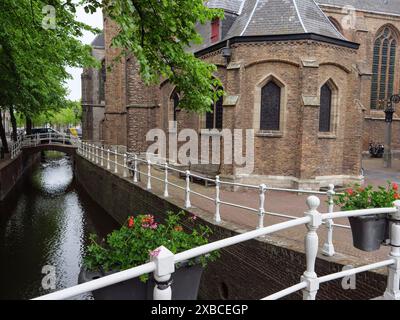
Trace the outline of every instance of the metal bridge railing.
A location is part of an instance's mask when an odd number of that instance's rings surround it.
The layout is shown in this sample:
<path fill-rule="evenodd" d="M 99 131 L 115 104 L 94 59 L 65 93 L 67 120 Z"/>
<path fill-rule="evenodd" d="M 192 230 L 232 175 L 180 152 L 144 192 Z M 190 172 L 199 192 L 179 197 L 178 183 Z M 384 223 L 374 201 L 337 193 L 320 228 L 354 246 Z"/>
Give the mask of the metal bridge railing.
<path fill-rule="evenodd" d="M 45 144 L 66 145 L 78 146 L 80 143 L 80 139 L 70 134 L 54 133 L 42 133 L 44 134 L 39 134 L 27 135 L 23 136 L 21 140 L 21 147 L 32 147 L 41 145 Z"/>
<path fill-rule="evenodd" d="M 77 146 L 80 144 L 80 140 L 76 137 L 69 134 L 47 133 L 42 134 L 24 135 L 18 136 L 17 141 L 13 142 L 11 146 L 11 159 L 15 159 L 21 152 L 23 148 L 28 147 L 33 147 L 45 144 L 67 145 Z"/>

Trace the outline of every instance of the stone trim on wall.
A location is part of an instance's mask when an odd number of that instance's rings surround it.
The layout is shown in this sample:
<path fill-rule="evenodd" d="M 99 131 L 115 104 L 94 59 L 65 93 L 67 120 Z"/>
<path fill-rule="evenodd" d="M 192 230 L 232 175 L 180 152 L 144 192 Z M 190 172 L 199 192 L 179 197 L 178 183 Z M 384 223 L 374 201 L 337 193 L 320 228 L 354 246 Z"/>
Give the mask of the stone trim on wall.
<path fill-rule="evenodd" d="M 318 176 L 313 179 L 300 179 L 296 177 L 292 176 L 266 175 L 257 175 L 254 174 L 246 176 L 222 176 L 221 174 L 221 179 L 228 179 L 235 182 L 239 183 L 248 184 L 259 184 L 263 183 L 267 185 L 273 185 L 274 187 L 291 188 L 295 188 L 313 190 L 318 190 L 323 187 L 328 187 L 332 183 L 338 186 L 342 186 L 350 184 L 359 183 L 363 181 L 364 177 L 360 175 L 359 176 L 345 175 Z"/>

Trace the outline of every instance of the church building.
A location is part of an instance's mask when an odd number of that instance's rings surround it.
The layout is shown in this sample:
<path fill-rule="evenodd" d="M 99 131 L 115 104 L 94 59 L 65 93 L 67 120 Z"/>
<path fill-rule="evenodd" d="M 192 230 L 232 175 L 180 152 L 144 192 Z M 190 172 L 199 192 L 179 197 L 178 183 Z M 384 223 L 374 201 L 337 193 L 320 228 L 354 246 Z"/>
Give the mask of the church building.
<path fill-rule="evenodd" d="M 191 113 L 179 108 L 180 93 L 166 80 L 155 86 L 145 86 L 139 77 L 138 64 L 132 56 L 127 57 L 104 74 L 104 117 L 101 121 L 101 132 L 96 135 L 104 144 L 121 145 L 134 152 L 145 152 L 150 144 L 144 137 L 150 129 L 160 128 L 165 131 L 192 128 L 200 133 L 200 129 L 254 129 L 254 170 L 252 174 L 241 175 L 236 165 L 221 165 L 219 172 L 222 179 L 245 183 L 265 183 L 272 186 L 318 189 L 332 183 L 339 185 L 361 181 L 361 159 L 370 142 L 383 143 L 385 125 L 383 107 L 392 94 L 400 92 L 400 0 L 320 0 L 316 2 L 312 0 L 211 0 L 206 2 L 209 7 L 225 10 L 225 17 L 197 27 L 205 42 L 189 49 L 198 57 L 217 66 L 216 76 L 222 81 L 225 96 L 215 103 L 212 113 L 204 114 Z M 109 46 L 117 31 L 116 24 L 106 18 L 104 24 L 105 66 L 110 65 L 120 50 Z M 395 115 L 393 126 L 393 149 L 400 149 L 400 119 Z M 177 121 L 177 128 L 170 129 L 169 121 Z M 84 78 L 88 83 L 93 80 Z"/>

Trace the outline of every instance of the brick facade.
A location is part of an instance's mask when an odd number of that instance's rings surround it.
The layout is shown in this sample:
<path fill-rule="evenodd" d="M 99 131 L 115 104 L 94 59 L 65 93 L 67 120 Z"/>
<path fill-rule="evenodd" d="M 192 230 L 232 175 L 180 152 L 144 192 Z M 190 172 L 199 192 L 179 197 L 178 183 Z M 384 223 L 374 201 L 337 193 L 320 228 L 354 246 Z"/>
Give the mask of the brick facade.
<path fill-rule="evenodd" d="M 221 79 L 226 93 L 223 109 L 223 129 L 255 129 L 255 165 L 253 175 L 238 175 L 238 167 L 234 165 L 223 165 L 221 171 L 223 178 L 244 182 L 259 183 L 288 187 L 297 187 L 317 189 L 333 182 L 339 185 L 361 181 L 361 152 L 367 149 L 369 141 L 383 142 L 384 115 L 382 111 L 370 110 L 371 74 L 373 43 L 376 32 L 388 22 L 400 30 L 400 18 L 396 16 L 358 12 L 359 21 L 354 30 L 343 29 L 344 36 L 350 41 L 361 44 L 359 49 L 337 43 L 315 39 L 291 39 L 275 41 L 235 43 L 231 45 L 232 56 L 229 64 L 222 56 L 220 48 L 200 52 L 201 58 L 218 66 L 217 76 Z M 105 117 L 103 129 L 103 139 L 110 144 L 126 145 L 130 151 L 142 152 L 147 150 L 146 133 L 153 128 L 162 128 L 168 137 L 168 122 L 173 120 L 171 95 L 175 88 L 165 80 L 158 86 L 146 87 L 140 79 L 138 67 L 134 57 L 124 57 L 107 72 Z M 281 126 L 279 132 L 263 132 L 257 129 L 259 121 L 260 88 L 269 78 L 280 84 L 282 92 L 282 103 Z M 328 82 L 333 94 L 331 125 L 333 129 L 328 133 L 319 133 L 320 88 Z M 191 128 L 199 131 L 205 127 L 205 116 L 182 111 L 178 113 L 178 129 Z M 108 66 L 121 51 L 110 47 L 112 37 L 116 34 L 117 29 L 114 23 L 105 18 L 104 28 L 105 32 L 106 62 Z M 339 8 L 320 6 L 326 14 L 340 23 L 344 15 Z M 396 119 L 393 126 L 394 149 L 400 148 L 399 134 L 400 126 Z M 400 79 L 397 71 L 394 91 L 399 92 Z M 210 28 L 202 27 L 203 33 Z"/>
<path fill-rule="evenodd" d="M 100 77 L 102 77 L 102 69 L 88 68 L 83 70 L 81 77 L 82 91 L 82 138 L 85 140 L 98 141 L 102 141 L 102 125 L 104 118 L 105 102 L 100 93 Z M 104 41 L 102 43 L 103 35 L 99 35 L 92 45 L 92 56 L 101 62 L 105 59 L 105 54 Z"/>
<path fill-rule="evenodd" d="M 383 110 L 370 110 L 371 83 L 373 54 L 373 47 L 375 38 L 381 29 L 386 25 L 390 25 L 397 33 L 400 37 L 400 16 L 397 14 L 371 12 L 356 10 L 354 22 L 346 28 L 346 16 L 347 12 L 331 6 L 321 5 L 326 14 L 342 26 L 342 31 L 346 38 L 355 42 L 360 43 L 357 59 L 357 67 L 360 73 L 360 100 L 362 107 L 366 109 L 364 115 L 365 121 L 365 125 L 363 137 L 363 150 L 366 151 L 370 142 L 384 143 L 384 131 L 385 125 L 384 120 L 385 116 Z M 396 150 L 400 150 L 400 127 L 398 124 L 400 113 L 397 111 L 395 115 L 395 120 L 393 124 L 392 143 L 392 148 Z M 394 86 L 394 93 L 400 93 L 400 63 L 400 47 L 398 44 L 396 55 L 396 68 Z"/>

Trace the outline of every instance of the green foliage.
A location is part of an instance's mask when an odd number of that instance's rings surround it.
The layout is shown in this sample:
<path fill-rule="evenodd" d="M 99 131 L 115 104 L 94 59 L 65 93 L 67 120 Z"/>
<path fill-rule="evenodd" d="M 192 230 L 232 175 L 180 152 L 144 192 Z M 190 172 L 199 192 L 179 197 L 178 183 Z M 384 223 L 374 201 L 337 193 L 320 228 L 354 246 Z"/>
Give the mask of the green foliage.
<path fill-rule="evenodd" d="M 59 109 L 42 112 L 31 117 L 33 124 L 37 127 L 48 125 L 46 124 L 61 126 L 67 126 L 74 125 L 80 123 L 82 114 L 82 108 L 80 102 L 76 101 L 67 101 L 65 107 Z M 16 118 L 18 126 L 23 126 L 26 120 L 23 114 L 17 114 Z"/>
<path fill-rule="evenodd" d="M 191 232 L 185 232 L 181 224 L 186 223 L 195 224 L 196 217 L 192 216 L 182 221 L 186 214 L 183 211 L 177 214 L 172 212 L 168 212 L 165 224 L 159 224 L 154 221 L 154 217 L 150 215 L 139 215 L 135 217 L 129 217 L 125 225 L 108 235 L 106 239 L 102 243 L 98 243 L 96 235 L 90 235 L 91 244 L 88 247 L 84 262 L 85 267 L 89 270 L 102 270 L 106 271 L 117 270 L 125 270 L 148 262 L 151 254 L 156 255 L 155 249 L 163 245 L 175 254 L 208 243 L 208 239 L 212 232 L 210 228 L 205 226 L 200 225 L 194 226 Z M 200 263 L 204 266 L 210 261 L 213 261 L 219 257 L 219 252 L 216 251 L 201 257 L 195 261 L 190 261 L 191 264 Z M 141 277 L 142 281 L 148 280 L 148 275 Z"/>
<path fill-rule="evenodd" d="M 203 24 L 214 19 L 223 17 L 223 10 L 207 8 L 204 4 L 204 0 L 105 0 L 82 0 L 88 12 L 92 12 L 97 8 L 102 8 L 107 16 L 118 24 L 120 31 L 112 42 L 115 47 L 124 49 L 121 54 L 133 54 L 139 63 L 141 76 L 146 84 L 157 83 L 162 79 L 167 79 L 176 86 L 177 91 L 182 93 L 180 107 L 189 110 L 202 112 L 211 110 L 212 101 L 216 101 L 223 93 L 221 81 L 214 77 L 216 66 L 199 59 L 186 49 L 192 44 L 202 43 L 202 39 L 195 29 L 198 23 Z M 71 0 L 67 4 L 73 5 Z"/>
<path fill-rule="evenodd" d="M 370 185 L 364 188 L 357 184 L 355 184 L 353 188 L 348 188 L 343 194 L 337 195 L 336 199 L 334 200 L 335 204 L 339 205 L 344 211 L 353 210 L 373 208 L 382 208 L 393 207 L 393 202 L 400 198 L 398 191 L 398 185 L 387 180 L 387 187 L 379 186 L 377 190 L 373 190 L 373 186 Z"/>
<path fill-rule="evenodd" d="M 98 31 L 82 23 L 75 21 L 75 16 L 68 6 L 65 6 L 61 0 L 1 0 L 0 5 L 0 99 L 0 106 L 4 107 L 13 106 L 16 111 L 31 117 L 50 110 L 55 110 L 66 105 L 66 94 L 65 81 L 71 77 L 66 71 L 66 67 L 98 66 L 97 62 L 91 55 L 91 48 L 82 44 L 78 39 L 82 34 L 83 30 Z M 56 29 L 43 29 L 42 22 L 47 15 L 41 11 L 48 5 L 52 5 L 56 11 Z"/>

